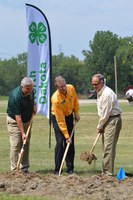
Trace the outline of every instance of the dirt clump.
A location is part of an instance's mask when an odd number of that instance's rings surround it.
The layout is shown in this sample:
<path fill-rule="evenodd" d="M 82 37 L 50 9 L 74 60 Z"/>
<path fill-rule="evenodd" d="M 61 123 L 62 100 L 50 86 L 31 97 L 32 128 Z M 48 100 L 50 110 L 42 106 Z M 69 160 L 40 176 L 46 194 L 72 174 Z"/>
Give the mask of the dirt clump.
<path fill-rule="evenodd" d="M 50 174 L 44 175 L 34 172 L 25 174 L 21 172 L 12 172 L 4 174 L 0 174 L 0 195 L 3 194 L 17 195 L 28 196 L 47 197 L 52 200 L 64 200 L 80 199 L 84 200 L 88 199 L 95 200 L 115 200 L 113 199 L 121 200 L 125 200 L 123 199 L 129 200 L 133 199 L 133 177 L 128 177 L 120 182 L 118 182 L 117 178 L 103 175 L 96 175 L 89 177 L 80 176 L 75 174 L 69 175 L 61 175 L 61 176 Z"/>
<path fill-rule="evenodd" d="M 91 164 L 93 160 L 96 161 L 97 159 L 97 157 L 92 153 L 83 152 L 81 155 L 80 159 L 83 161 L 87 161 L 89 165 L 90 164 Z"/>

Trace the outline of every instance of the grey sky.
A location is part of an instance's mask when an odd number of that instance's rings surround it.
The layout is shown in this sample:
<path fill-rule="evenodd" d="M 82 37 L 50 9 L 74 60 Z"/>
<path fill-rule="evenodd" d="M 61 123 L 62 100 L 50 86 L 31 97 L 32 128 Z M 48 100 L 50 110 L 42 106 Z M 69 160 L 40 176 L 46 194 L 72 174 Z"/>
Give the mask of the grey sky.
<path fill-rule="evenodd" d="M 26 14 L 26 8 L 25 3 L 33 4 L 43 11 L 47 18 L 49 22 L 51 30 L 52 50 L 52 55 L 57 55 L 61 50 L 67 56 L 74 55 L 80 59 L 83 59 L 82 50 L 85 49 L 89 49 L 89 41 L 94 39 L 93 38 L 97 31 L 110 31 L 122 37 L 131 36 L 133 35 L 133 1 L 131 0 L 64 0 L 29 0 L 25 1 L 21 0 L 0 0 L 0 24 L 1 28 L 0 37 L 0 58 L 10 58 L 11 56 L 15 56 L 20 53 L 27 52 L 27 37 Z"/>

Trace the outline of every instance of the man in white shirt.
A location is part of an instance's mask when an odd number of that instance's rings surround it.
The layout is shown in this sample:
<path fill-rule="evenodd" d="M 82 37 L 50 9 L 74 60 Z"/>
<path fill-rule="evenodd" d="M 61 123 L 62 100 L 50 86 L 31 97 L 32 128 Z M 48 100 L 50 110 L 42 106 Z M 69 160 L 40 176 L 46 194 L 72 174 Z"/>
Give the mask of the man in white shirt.
<path fill-rule="evenodd" d="M 103 174 L 114 176 L 114 163 L 116 152 L 116 146 L 121 128 L 122 126 L 121 114 L 122 112 L 120 108 L 119 107 L 118 101 L 116 95 L 113 91 L 113 90 L 108 87 L 104 84 L 104 76 L 100 74 L 95 74 L 92 78 L 92 83 L 93 87 L 97 93 L 97 104 L 98 114 L 100 118 L 97 127 L 97 133 L 101 132 L 102 138 L 103 152 L 102 171 Z"/>

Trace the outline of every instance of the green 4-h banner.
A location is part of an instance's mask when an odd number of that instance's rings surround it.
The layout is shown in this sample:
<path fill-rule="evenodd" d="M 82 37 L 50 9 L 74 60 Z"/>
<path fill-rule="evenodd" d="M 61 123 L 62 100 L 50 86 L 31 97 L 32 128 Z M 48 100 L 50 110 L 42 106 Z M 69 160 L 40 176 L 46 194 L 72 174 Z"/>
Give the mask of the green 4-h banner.
<path fill-rule="evenodd" d="M 50 96 L 51 69 L 51 43 L 50 30 L 48 21 L 46 17 L 41 10 L 34 6 L 29 4 L 26 4 L 26 16 L 28 28 L 28 70 L 27 72 L 28 76 L 32 78 L 34 82 L 35 101 L 37 105 L 37 113 L 45 115 L 48 118 L 50 118 L 50 109 L 51 105 L 50 100 Z"/>

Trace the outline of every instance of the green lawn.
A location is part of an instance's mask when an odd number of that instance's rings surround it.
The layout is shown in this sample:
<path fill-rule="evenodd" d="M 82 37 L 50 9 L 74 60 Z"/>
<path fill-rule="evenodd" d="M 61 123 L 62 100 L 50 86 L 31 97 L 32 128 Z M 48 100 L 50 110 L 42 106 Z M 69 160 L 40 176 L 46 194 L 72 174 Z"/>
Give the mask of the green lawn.
<path fill-rule="evenodd" d="M 91 166 L 86 162 L 81 161 L 80 158 L 81 153 L 85 151 L 89 151 L 95 139 L 96 135 L 96 128 L 98 120 L 96 105 L 94 102 L 94 104 L 82 105 L 80 107 L 80 112 L 81 118 L 80 122 L 76 124 L 75 143 L 76 154 L 75 157 L 75 170 L 77 174 L 85 175 L 87 174 L 89 176 L 96 173 L 100 171 L 101 167 L 101 160 L 102 156 L 101 145 L 101 140 L 99 140 L 94 152 L 98 158 L 94 167 L 93 163 Z M 33 171 L 37 171 L 43 174 L 52 173 L 54 166 L 54 154 L 55 140 L 54 135 L 53 128 L 51 128 L 51 148 L 49 148 L 49 128 L 48 119 L 41 115 L 35 115 L 32 130 L 32 134 L 30 152 L 30 161 L 31 165 L 30 170 Z M 133 108 L 126 103 L 122 103 L 121 107 L 123 111 L 122 117 L 123 121 L 123 125 L 117 147 L 117 154 L 115 168 L 116 174 L 118 170 L 122 165 L 128 172 L 133 172 L 132 165 L 131 166 L 132 161 L 131 156 L 133 139 L 132 130 Z M 7 101 L 2 100 L 0 105 L 2 105 L 0 108 L 0 133 L 1 137 L 0 142 L 0 172 L 6 172 L 10 170 L 9 154 L 9 139 L 6 126 L 6 109 Z M 126 157 L 126 162 L 124 161 Z"/>
<path fill-rule="evenodd" d="M 52 200 L 50 198 L 44 197 L 46 198 L 42 197 L 34 197 L 36 198 L 32 197 L 27 196 L 29 197 L 24 197 L 16 195 L 17 196 L 4 195 L 0 195 L 0 200 Z"/>
<path fill-rule="evenodd" d="M 0 96 L 0 101 L 3 100 L 8 100 L 8 96 Z"/>
<path fill-rule="evenodd" d="M 94 154 L 98 157 L 96 162 L 90 165 L 86 162 L 80 160 L 80 156 L 82 152 L 87 151 L 89 152 L 92 145 L 96 137 L 96 128 L 98 120 L 96 105 L 94 102 L 94 104 L 80 105 L 80 114 L 81 118 L 80 122 L 76 124 L 75 141 L 75 148 L 76 152 L 75 157 L 75 170 L 76 174 L 84 176 L 91 176 L 100 172 L 101 168 L 102 151 L 101 146 L 101 137 L 99 140 L 94 150 Z M 54 154 L 55 140 L 54 135 L 53 128 L 51 128 L 51 148 L 49 148 L 49 128 L 48 119 L 41 115 L 36 115 L 33 122 L 31 143 L 30 152 L 30 165 L 31 163 L 30 172 L 35 171 L 43 175 L 45 175 L 49 173 L 53 173 L 54 165 Z M 133 161 L 132 156 L 133 136 L 132 131 L 133 127 L 132 122 L 133 124 L 133 106 L 129 106 L 128 103 L 121 103 L 120 105 L 123 111 L 122 118 L 123 122 L 123 126 L 121 132 L 117 147 L 117 153 L 115 165 L 115 173 L 116 175 L 120 167 L 124 168 L 127 173 L 133 173 L 133 169 L 132 164 Z M 6 112 L 7 100 L 1 100 L 0 103 L 0 173 L 4 173 L 10 171 L 9 152 L 9 139 L 7 131 L 6 122 Z M 29 197 L 19 197 L 2 196 L 0 194 L 0 199 L 5 199 L 10 200 L 15 199 L 31 200 L 35 198 Z M 64 169 L 65 171 L 65 164 Z"/>

